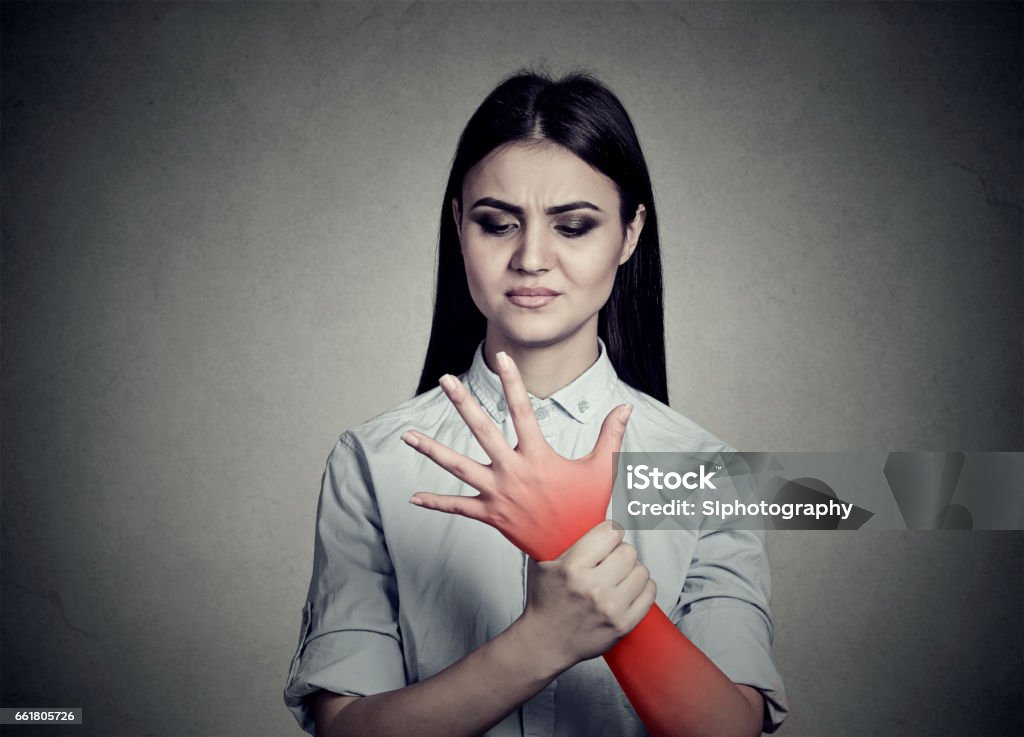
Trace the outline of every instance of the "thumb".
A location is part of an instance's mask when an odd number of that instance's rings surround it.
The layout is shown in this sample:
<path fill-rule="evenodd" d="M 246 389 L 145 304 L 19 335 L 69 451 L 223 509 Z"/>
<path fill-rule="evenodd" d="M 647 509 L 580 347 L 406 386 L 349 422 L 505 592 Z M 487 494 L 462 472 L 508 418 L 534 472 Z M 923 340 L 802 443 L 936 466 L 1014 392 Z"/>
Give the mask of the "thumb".
<path fill-rule="evenodd" d="M 603 423 L 596 443 L 591 455 L 593 457 L 608 456 L 619 451 L 629 418 L 633 409 L 632 405 L 620 405 L 607 415 Z"/>

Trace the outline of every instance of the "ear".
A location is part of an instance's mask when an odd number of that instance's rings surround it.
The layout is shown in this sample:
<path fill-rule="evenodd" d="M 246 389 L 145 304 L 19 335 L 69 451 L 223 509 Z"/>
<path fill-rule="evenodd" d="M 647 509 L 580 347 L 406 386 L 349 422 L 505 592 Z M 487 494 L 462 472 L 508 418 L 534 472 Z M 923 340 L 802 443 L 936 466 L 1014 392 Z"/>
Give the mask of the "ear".
<path fill-rule="evenodd" d="M 627 224 L 625 231 L 625 239 L 623 245 L 622 254 L 619 261 L 619 265 L 624 264 L 631 256 L 635 250 L 642 230 L 646 220 L 646 208 L 642 203 L 638 205 L 633 221 Z"/>
<path fill-rule="evenodd" d="M 457 198 L 453 198 L 451 202 L 452 214 L 459 239 L 461 240 L 461 214 Z"/>

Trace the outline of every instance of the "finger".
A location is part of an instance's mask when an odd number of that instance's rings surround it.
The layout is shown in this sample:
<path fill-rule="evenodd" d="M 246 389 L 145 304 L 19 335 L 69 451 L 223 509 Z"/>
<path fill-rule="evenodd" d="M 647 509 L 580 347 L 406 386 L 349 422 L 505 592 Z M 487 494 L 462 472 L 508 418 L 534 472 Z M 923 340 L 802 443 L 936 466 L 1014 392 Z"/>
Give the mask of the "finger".
<path fill-rule="evenodd" d="M 436 464 L 461 480 L 483 493 L 490 492 L 493 473 L 490 468 L 464 456 L 454 451 L 419 431 L 411 430 L 402 434 L 402 440 L 419 452 L 429 458 Z"/>
<path fill-rule="evenodd" d="M 638 554 L 634 546 L 626 542 L 622 542 L 609 553 L 596 567 L 603 577 L 607 576 L 612 585 L 619 585 L 631 572 L 637 566 Z"/>
<path fill-rule="evenodd" d="M 498 374 L 502 384 L 510 416 L 517 435 L 519 445 L 524 449 L 546 443 L 538 423 L 526 388 L 519 371 L 513 360 L 506 353 L 499 351 L 496 355 Z"/>
<path fill-rule="evenodd" d="M 630 630 L 638 624 L 644 617 L 655 603 L 657 591 L 657 587 L 652 578 L 648 579 L 641 592 L 633 601 L 629 606 L 626 613 L 626 617 L 629 624 Z"/>
<path fill-rule="evenodd" d="M 443 390 L 492 462 L 499 462 L 514 452 L 490 416 L 486 413 L 472 394 L 458 378 L 450 374 L 445 374 L 439 382 Z"/>
<path fill-rule="evenodd" d="M 595 447 L 588 457 L 595 458 L 605 458 L 611 460 L 612 454 L 620 451 L 622 441 L 632 410 L 632 405 L 620 405 L 607 415 L 603 423 Z"/>
<path fill-rule="evenodd" d="M 630 569 L 625 577 L 620 581 L 616 587 L 617 591 L 622 595 L 623 599 L 626 603 L 630 603 L 642 594 L 647 584 L 651 580 L 649 570 L 642 564 L 636 564 Z"/>
<path fill-rule="evenodd" d="M 471 519 L 482 520 L 486 510 L 486 503 L 478 497 L 466 497 L 454 495 L 444 495 L 427 492 L 418 492 L 410 498 L 410 503 L 425 508 L 452 514 L 457 514 Z"/>
<path fill-rule="evenodd" d="M 597 525 L 582 536 L 558 558 L 565 564 L 587 568 L 595 567 L 611 553 L 621 541 L 624 535 L 624 530 L 613 526 L 611 521 L 607 520 Z"/>

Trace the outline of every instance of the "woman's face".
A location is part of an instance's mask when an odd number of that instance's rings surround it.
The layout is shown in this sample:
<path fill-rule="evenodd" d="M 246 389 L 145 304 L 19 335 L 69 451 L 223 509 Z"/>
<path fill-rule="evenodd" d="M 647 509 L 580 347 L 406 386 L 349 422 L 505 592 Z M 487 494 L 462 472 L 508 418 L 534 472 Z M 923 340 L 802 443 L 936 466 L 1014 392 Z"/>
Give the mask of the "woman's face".
<path fill-rule="evenodd" d="M 646 214 L 641 204 L 633 221 L 622 226 L 618 190 L 612 181 L 566 149 L 551 143 L 519 143 L 498 148 L 466 173 L 462 192 L 463 212 L 453 199 L 453 213 L 459 232 L 469 288 L 474 303 L 488 321 L 488 335 L 498 332 L 506 346 L 541 347 L 555 344 L 588 330 L 596 337 L 598 313 L 610 295 L 617 269 L 629 258 L 635 248 Z"/>

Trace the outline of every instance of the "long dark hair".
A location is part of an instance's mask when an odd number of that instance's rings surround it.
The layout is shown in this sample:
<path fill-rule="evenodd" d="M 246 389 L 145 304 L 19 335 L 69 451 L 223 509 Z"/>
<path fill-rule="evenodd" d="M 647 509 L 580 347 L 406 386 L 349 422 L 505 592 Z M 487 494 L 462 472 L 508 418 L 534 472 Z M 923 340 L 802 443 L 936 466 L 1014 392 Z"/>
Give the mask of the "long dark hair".
<path fill-rule="evenodd" d="M 639 204 L 645 205 L 646 218 L 635 252 L 617 271 L 610 297 L 599 313 L 598 334 L 606 345 L 611 362 L 622 381 L 667 404 L 661 262 L 656 212 L 648 169 L 631 120 L 618 98 L 603 84 L 589 74 L 578 71 L 556 80 L 546 74 L 523 70 L 505 79 L 491 92 L 474 113 L 460 137 L 441 208 L 435 300 L 430 339 L 417 394 L 436 387 L 438 378 L 445 373 L 460 374 L 469 368 L 476 348 L 486 333 L 486 320 L 473 303 L 468 287 L 458 234 L 451 210 L 453 197 L 462 209 L 462 183 L 468 170 L 499 146 L 517 141 L 548 141 L 562 146 L 611 179 L 619 190 L 622 223 L 632 222 Z"/>

